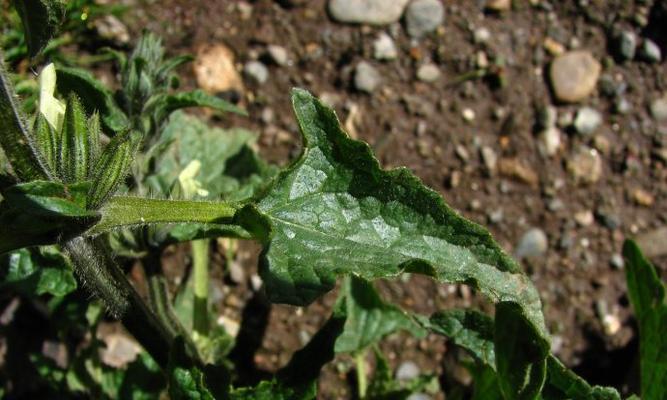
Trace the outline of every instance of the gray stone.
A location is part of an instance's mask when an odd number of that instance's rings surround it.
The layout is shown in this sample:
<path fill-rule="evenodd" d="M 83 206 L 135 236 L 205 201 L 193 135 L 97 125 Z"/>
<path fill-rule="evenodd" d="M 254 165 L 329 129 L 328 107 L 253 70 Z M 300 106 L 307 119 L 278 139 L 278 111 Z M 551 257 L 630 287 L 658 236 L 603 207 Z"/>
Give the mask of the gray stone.
<path fill-rule="evenodd" d="M 547 204 L 547 207 L 549 211 L 556 212 L 554 211 L 559 211 L 565 208 L 565 204 L 562 200 L 558 198 L 553 198 L 555 199 L 551 199 Z"/>
<path fill-rule="evenodd" d="M 624 265 L 624 260 L 621 254 L 615 253 L 611 255 L 610 264 L 613 268 L 618 269 L 623 269 L 625 264 Z"/>
<path fill-rule="evenodd" d="M 233 260 L 228 267 L 229 277 L 231 281 L 238 284 L 244 282 L 245 278 L 245 271 L 243 267 L 239 261 Z"/>
<path fill-rule="evenodd" d="M 427 63 L 420 66 L 417 71 L 417 77 L 420 81 L 427 82 L 435 82 L 440 76 L 440 71 L 437 65 L 431 63 Z"/>
<path fill-rule="evenodd" d="M 636 241 L 643 253 L 647 257 L 657 257 L 667 254 L 667 225 L 654 230 L 643 233 L 636 237 Z"/>
<path fill-rule="evenodd" d="M 657 63 L 662 60 L 662 56 L 660 47 L 656 43 L 649 39 L 644 39 L 642 44 L 640 48 L 639 54 L 642 59 L 647 61 Z"/>
<path fill-rule="evenodd" d="M 420 373 L 419 367 L 412 361 L 403 361 L 398 367 L 396 371 L 396 379 L 405 381 L 413 379 L 418 377 Z"/>
<path fill-rule="evenodd" d="M 328 6 L 328 10 L 332 18 L 339 22 L 378 25 L 387 25 L 396 22 L 400 19 L 409 0 L 329 0 Z"/>
<path fill-rule="evenodd" d="M 393 39 L 386 33 L 382 32 L 376 39 L 373 43 L 374 58 L 381 60 L 392 60 L 398 58 L 398 52 L 395 44 Z"/>
<path fill-rule="evenodd" d="M 405 15 L 406 28 L 408 33 L 411 37 L 418 38 L 433 31 L 443 22 L 444 16 L 444 8 L 442 4 L 439 0 L 413 0 L 407 7 Z"/>
<path fill-rule="evenodd" d="M 554 126 L 545 129 L 538 134 L 538 149 L 542 155 L 551 157 L 557 154 L 561 146 L 561 133 L 559 129 Z"/>
<path fill-rule="evenodd" d="M 651 114 L 656 121 L 663 121 L 667 120 L 667 96 L 654 100 L 651 104 L 650 108 Z"/>
<path fill-rule="evenodd" d="M 583 135 L 588 136 L 592 135 L 598 128 L 602 122 L 602 117 L 600 113 L 596 110 L 589 107 L 583 107 L 578 111 L 574 122 L 574 126 L 577 132 Z"/>
<path fill-rule="evenodd" d="M 614 104 L 614 111 L 619 114 L 623 115 L 629 113 L 632 109 L 632 105 L 627 99 L 623 97 L 618 97 L 620 98 L 617 98 Z"/>
<path fill-rule="evenodd" d="M 596 86 L 601 69 L 600 63 L 587 51 L 580 50 L 568 52 L 556 58 L 551 65 L 550 74 L 550 78 L 556 98 L 563 102 L 578 102 L 583 100 L 591 94 Z"/>
<path fill-rule="evenodd" d="M 272 61 L 276 64 L 280 66 L 285 66 L 290 63 L 288 51 L 284 47 L 277 45 L 268 45 L 267 51 Z"/>
<path fill-rule="evenodd" d="M 245 64 L 244 69 L 244 73 L 246 77 L 250 79 L 259 84 L 263 84 L 268 80 L 269 76 L 269 72 L 267 67 L 262 63 L 258 61 L 250 61 Z"/>
<path fill-rule="evenodd" d="M 548 248 L 548 240 L 544 231 L 538 228 L 532 228 L 525 233 L 521 238 L 515 250 L 515 255 L 518 259 L 529 257 L 537 257 L 545 254 Z"/>
<path fill-rule="evenodd" d="M 634 59 L 636 52 L 638 43 L 637 36 L 633 32 L 627 31 L 622 31 L 616 39 L 616 43 L 618 55 L 621 59 L 626 60 L 630 60 Z"/>
<path fill-rule="evenodd" d="M 480 151 L 481 156 L 487 173 L 491 175 L 495 174 L 497 167 L 498 157 L 495 151 L 491 147 L 487 146 L 483 146 Z"/>
<path fill-rule="evenodd" d="M 357 90 L 368 93 L 372 93 L 381 83 L 381 77 L 378 71 L 369 63 L 365 61 L 360 61 L 357 65 L 355 69 L 354 80 L 354 85 Z"/>
<path fill-rule="evenodd" d="M 491 33 L 488 29 L 484 27 L 480 27 L 480 28 L 475 29 L 473 35 L 474 42 L 477 43 L 482 44 L 488 42 L 491 37 Z"/>
<path fill-rule="evenodd" d="M 581 146 L 567 161 L 567 169 L 573 179 L 578 183 L 591 184 L 596 182 L 601 178 L 603 167 L 602 160 L 597 150 L 589 148 L 586 146 Z"/>

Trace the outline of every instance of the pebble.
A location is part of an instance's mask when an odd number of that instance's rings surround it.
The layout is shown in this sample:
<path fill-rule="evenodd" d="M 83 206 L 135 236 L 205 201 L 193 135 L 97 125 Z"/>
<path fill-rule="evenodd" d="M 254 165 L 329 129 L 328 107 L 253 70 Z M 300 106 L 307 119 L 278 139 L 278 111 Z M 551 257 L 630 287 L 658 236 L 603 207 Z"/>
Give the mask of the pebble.
<path fill-rule="evenodd" d="M 558 198 L 554 198 L 547 203 L 547 207 L 549 211 L 556 212 L 554 211 L 559 211 L 565 208 L 565 204 L 562 200 Z"/>
<path fill-rule="evenodd" d="M 263 281 L 261 277 L 257 274 L 253 274 L 250 279 L 251 286 L 253 290 L 253 291 L 258 292 L 261 288 L 263 284 Z"/>
<path fill-rule="evenodd" d="M 567 162 L 567 169 L 573 179 L 578 183 L 591 184 L 597 182 L 600 178 L 602 174 L 602 160 L 597 150 L 585 146 L 581 146 Z"/>
<path fill-rule="evenodd" d="M 473 110 L 470 108 L 466 108 L 462 110 L 462 116 L 464 120 L 470 122 L 474 120 L 476 116 L 474 110 Z"/>
<path fill-rule="evenodd" d="M 535 257 L 540 256 L 546 253 L 548 246 L 548 240 L 544 231 L 538 228 L 533 228 L 524 233 L 516 247 L 515 254 L 517 258 Z"/>
<path fill-rule="evenodd" d="M 210 46 L 203 46 L 198 49 L 194 65 L 195 78 L 199 87 L 210 93 L 218 93 L 232 90 L 240 92 L 243 92 L 243 86 L 241 78 L 235 67 L 234 53 L 227 47 L 221 44 L 217 44 Z"/>
<path fill-rule="evenodd" d="M 654 196 L 650 193 L 642 189 L 639 188 L 632 191 L 632 198 L 636 204 L 646 207 L 650 207 L 654 204 L 655 200 Z"/>
<path fill-rule="evenodd" d="M 414 394 L 410 394 L 406 399 L 407 400 L 432 400 L 432 397 L 424 393 L 412 393 Z"/>
<path fill-rule="evenodd" d="M 615 112 L 622 115 L 627 114 L 632 110 L 632 104 L 624 97 L 620 97 L 615 100 L 614 107 L 614 112 Z"/>
<path fill-rule="evenodd" d="M 581 211 L 574 214 L 574 219 L 577 223 L 579 225 L 583 227 L 586 227 L 591 225 L 594 221 L 594 216 L 591 210 L 585 210 Z"/>
<path fill-rule="evenodd" d="M 267 48 L 268 54 L 272 61 L 276 64 L 280 66 L 286 66 L 290 63 L 288 51 L 284 47 L 277 45 L 269 45 Z"/>
<path fill-rule="evenodd" d="M 495 151 L 491 147 L 487 146 L 483 146 L 480 151 L 483 163 L 488 174 L 492 175 L 496 172 L 498 157 Z"/>
<path fill-rule="evenodd" d="M 229 277 L 232 282 L 239 284 L 245 281 L 245 271 L 243 267 L 239 261 L 233 260 L 228 266 Z"/>
<path fill-rule="evenodd" d="M 596 86 L 601 69 L 601 64 L 587 51 L 582 50 L 568 52 L 556 58 L 551 65 L 550 74 L 550 79 L 557 99 L 564 102 L 578 102 L 583 100 L 591 94 Z"/>
<path fill-rule="evenodd" d="M 636 52 L 638 44 L 637 36 L 633 32 L 629 31 L 622 31 L 616 39 L 616 43 L 618 55 L 622 60 L 630 60 L 634 59 Z"/>
<path fill-rule="evenodd" d="M 409 0 L 329 0 L 328 6 L 328 10 L 332 18 L 339 22 L 378 25 L 387 25 L 396 22 L 400 19 Z"/>
<path fill-rule="evenodd" d="M 617 315 L 611 314 L 605 314 L 602 319 L 602 323 L 604 330 L 605 334 L 609 336 L 613 336 L 619 331 L 621 327 L 621 323 Z"/>
<path fill-rule="evenodd" d="M 557 41 L 550 37 L 546 37 L 543 43 L 544 50 L 545 49 L 550 55 L 555 56 L 559 56 L 565 52 L 566 50 L 565 46 Z"/>
<path fill-rule="evenodd" d="M 420 373 L 420 369 L 414 362 L 410 361 L 403 361 L 398 367 L 395 374 L 397 380 L 407 381 L 418 377 Z"/>
<path fill-rule="evenodd" d="M 517 158 L 503 158 L 498 161 L 498 170 L 501 175 L 519 180 L 520 181 L 535 187 L 539 182 L 539 178 L 534 169 L 521 163 Z"/>
<path fill-rule="evenodd" d="M 259 84 L 264 84 L 268 80 L 269 76 L 269 72 L 267 67 L 262 63 L 258 61 L 250 61 L 245 64 L 244 69 L 244 74 L 250 79 L 255 82 Z"/>
<path fill-rule="evenodd" d="M 485 43 L 489 41 L 491 37 L 491 33 L 488 29 L 484 27 L 476 28 L 473 34 L 473 38 L 475 43 L 481 44 Z"/>
<path fill-rule="evenodd" d="M 636 237 L 636 241 L 643 253 L 647 257 L 656 257 L 664 255 L 667 255 L 667 226 L 664 226 L 641 234 Z"/>
<path fill-rule="evenodd" d="M 650 108 L 651 114 L 656 121 L 663 121 L 667 120 L 667 96 L 663 96 L 662 98 L 657 99 L 652 102 Z"/>
<path fill-rule="evenodd" d="M 122 333 L 112 333 L 103 337 L 102 339 L 106 345 L 99 354 L 104 364 L 117 368 L 121 368 L 126 366 L 130 363 L 135 360 L 137 356 L 142 350 L 139 344 L 133 339 Z"/>
<path fill-rule="evenodd" d="M 486 9 L 493 11 L 505 11 L 510 9 L 511 7 L 511 0 L 489 0 L 486 4 Z"/>
<path fill-rule="evenodd" d="M 613 268 L 618 269 L 623 269 L 625 265 L 624 259 L 623 259 L 622 255 L 618 253 L 615 253 L 611 255 L 610 264 Z"/>
<path fill-rule="evenodd" d="M 574 126 L 577 132 L 583 135 L 588 136 L 592 135 L 598 128 L 602 122 L 602 117 L 600 113 L 596 110 L 592 108 L 588 107 L 583 107 L 578 111 L 574 121 Z"/>
<path fill-rule="evenodd" d="M 381 77 L 378 71 L 369 63 L 365 61 L 360 61 L 357 65 L 355 69 L 354 80 L 354 85 L 357 90 L 371 94 L 381 83 Z"/>
<path fill-rule="evenodd" d="M 398 52 L 394 41 L 391 36 L 386 33 L 382 32 L 376 39 L 373 43 L 374 57 L 379 60 L 395 60 L 398 56 Z"/>
<path fill-rule="evenodd" d="M 417 77 L 420 81 L 427 82 L 435 82 L 440 76 L 440 70 L 436 64 L 432 63 L 427 63 L 420 66 L 417 71 Z"/>
<path fill-rule="evenodd" d="M 648 62 L 657 63 L 662 60 L 662 56 L 660 47 L 656 43 L 649 39 L 644 39 L 642 44 L 640 48 L 639 54 L 642 59 Z"/>
<path fill-rule="evenodd" d="M 101 38 L 114 42 L 119 45 L 125 45 L 130 43 L 130 34 L 126 25 L 113 15 L 106 15 L 102 17 L 95 19 L 93 24 L 97 32 Z"/>
<path fill-rule="evenodd" d="M 554 126 L 542 130 L 538 135 L 538 149 L 540 153 L 546 156 L 553 156 L 557 154 L 560 148 L 561 144 L 561 133 L 559 129 Z"/>
<path fill-rule="evenodd" d="M 442 4 L 439 0 L 413 0 L 406 9 L 405 16 L 406 29 L 409 35 L 414 38 L 418 38 L 433 31 L 443 22 L 444 16 L 444 8 Z"/>

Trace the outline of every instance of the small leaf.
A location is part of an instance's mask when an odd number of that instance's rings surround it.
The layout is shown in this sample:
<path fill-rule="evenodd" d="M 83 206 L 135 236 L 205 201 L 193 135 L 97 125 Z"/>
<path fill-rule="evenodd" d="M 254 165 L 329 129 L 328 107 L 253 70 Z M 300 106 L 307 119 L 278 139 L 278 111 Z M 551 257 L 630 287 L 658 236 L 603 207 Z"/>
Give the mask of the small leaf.
<path fill-rule="evenodd" d="M 66 258 L 54 248 L 48 248 L 32 249 L 34 250 L 22 249 L 4 256 L 4 260 L 0 265 L 6 264 L 7 272 L 1 287 L 8 286 L 14 288 L 27 295 L 36 295 L 49 294 L 62 297 L 73 291 L 77 288 L 76 280 L 73 275 L 71 266 Z"/>
<path fill-rule="evenodd" d="M 273 380 L 271 381 L 261 381 L 256 387 L 250 388 L 240 388 L 232 390 L 230 394 L 230 400 L 314 400 L 316 397 L 316 386 L 314 382 L 309 385 L 308 389 L 302 392 L 296 391 L 288 387 L 284 387 L 280 381 Z"/>
<path fill-rule="evenodd" d="M 37 144 L 51 173 L 55 175 L 56 167 L 58 156 L 58 151 L 60 143 L 59 133 L 55 130 L 47 120 L 42 113 L 38 113 L 35 120 L 34 132 Z"/>
<path fill-rule="evenodd" d="M 4 192 L 4 196 L 9 206 L 32 215 L 36 215 L 67 218 L 65 217 L 95 217 L 96 213 L 86 210 L 86 199 L 85 195 L 90 185 L 86 183 L 75 184 L 67 186 L 57 182 L 43 181 L 34 181 L 32 182 L 16 185 L 9 188 Z"/>
<path fill-rule="evenodd" d="M 63 182 L 68 183 L 80 182 L 86 180 L 88 176 L 88 171 L 91 164 L 91 153 L 90 136 L 88 132 L 88 124 L 84 109 L 76 95 L 70 94 L 67 104 L 61 138 L 61 144 L 59 148 L 59 175 Z"/>
<path fill-rule="evenodd" d="M 640 342 L 639 349 L 640 361 L 641 398 L 646 399 L 662 399 L 667 398 L 667 335 L 667 303 L 665 299 L 665 287 L 653 265 L 644 257 L 636 243 L 628 240 L 624 243 L 623 254 L 626 260 L 626 274 L 628 290 L 628 294 L 638 322 Z"/>
<path fill-rule="evenodd" d="M 428 325 L 429 329 L 450 339 L 457 345 L 470 351 L 478 360 L 487 365 L 491 366 L 495 366 L 495 357 L 493 339 L 493 320 L 488 316 L 473 310 L 449 310 L 447 311 L 437 312 L 430 317 Z"/>
<path fill-rule="evenodd" d="M 205 381 L 204 373 L 198 367 L 194 366 L 186 355 L 184 343 L 182 338 L 178 337 L 174 342 L 169 359 L 168 372 L 169 393 L 171 400 L 214 400 L 213 396 L 207 387 Z"/>
<path fill-rule="evenodd" d="M 341 290 L 340 299 L 341 305 L 345 310 L 347 318 L 343 332 L 336 341 L 335 348 L 336 353 L 351 352 L 358 352 L 377 342 L 387 335 L 400 330 L 406 330 L 419 338 L 424 336 L 426 332 L 404 312 L 397 307 L 386 303 L 382 300 L 372 284 L 365 280 L 354 276 L 347 276 Z"/>
<path fill-rule="evenodd" d="M 65 7 L 64 3 L 58 0 L 14 0 L 14 5 L 22 21 L 24 28 L 25 38 L 30 56 L 34 57 L 46 46 L 49 41 L 57 32 L 65 14 Z"/>
<path fill-rule="evenodd" d="M 248 115 L 244 110 L 216 96 L 210 95 L 200 89 L 195 91 L 172 94 L 162 94 L 158 95 L 149 101 L 146 106 L 147 110 L 155 109 L 157 121 L 161 121 L 168 117 L 173 112 L 180 109 L 192 107 L 206 107 L 221 111 L 235 113 L 243 115 Z"/>
<path fill-rule="evenodd" d="M 92 175 L 93 170 L 95 165 L 99 158 L 101 150 L 100 138 L 102 134 L 100 118 L 98 113 L 96 110 L 88 120 L 87 126 L 88 132 L 89 137 L 88 138 L 90 150 L 90 162 L 87 174 L 88 176 Z"/>
<path fill-rule="evenodd" d="M 540 336 L 540 332 L 530 322 L 522 309 L 518 304 L 509 302 L 500 302 L 496 306 L 494 337 L 497 372 L 501 391 L 507 399 L 538 399 L 546 378 L 546 360 L 549 353 L 549 342 Z"/>
<path fill-rule="evenodd" d="M 26 181 L 50 178 L 46 163 L 42 158 L 33 137 L 29 132 L 18 107 L 17 98 L 2 61 L 0 53 L 0 145 L 19 180 Z"/>
<path fill-rule="evenodd" d="M 127 175 L 130 167 L 135 155 L 138 151 L 140 136 L 138 132 L 129 131 L 124 134 L 115 136 L 103 151 L 92 173 L 92 185 L 88 194 L 88 209 L 98 209 L 109 197 L 113 195 L 118 187 Z"/>
<path fill-rule="evenodd" d="M 57 69 L 57 84 L 58 90 L 62 95 L 66 96 L 72 93 L 77 94 L 86 108 L 86 113 L 92 115 L 95 111 L 99 111 L 103 125 L 110 133 L 121 133 L 128 129 L 130 123 L 128 119 L 121 109 L 117 106 L 112 93 L 100 82 L 85 70 L 59 66 Z"/>

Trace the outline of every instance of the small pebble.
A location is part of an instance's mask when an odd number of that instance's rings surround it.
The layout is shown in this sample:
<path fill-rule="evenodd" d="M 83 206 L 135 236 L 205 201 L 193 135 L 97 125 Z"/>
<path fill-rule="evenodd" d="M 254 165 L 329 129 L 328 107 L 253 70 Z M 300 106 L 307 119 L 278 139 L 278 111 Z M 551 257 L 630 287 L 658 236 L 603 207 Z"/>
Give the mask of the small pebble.
<path fill-rule="evenodd" d="M 624 260 L 621 254 L 615 253 L 611 255 L 610 264 L 613 268 L 618 269 L 623 269 L 625 265 Z"/>
<path fill-rule="evenodd" d="M 578 102 L 583 100 L 589 96 L 596 87 L 598 78 L 601 71 L 601 64 L 587 51 L 580 50 L 568 52 L 556 58 L 551 65 L 550 74 L 550 79 L 557 99 L 564 102 Z"/>
<path fill-rule="evenodd" d="M 420 66 L 417 71 L 417 77 L 420 81 L 427 82 L 433 82 L 437 80 L 440 76 L 440 71 L 437 65 L 431 63 L 427 63 Z"/>
<path fill-rule="evenodd" d="M 259 84 L 263 84 L 268 80 L 269 76 L 269 72 L 267 67 L 262 63 L 258 61 L 250 61 L 245 64 L 244 69 L 244 73 L 246 76 L 248 78 Z"/>
<path fill-rule="evenodd" d="M 574 122 L 574 126 L 577 132 L 583 135 L 588 136 L 592 135 L 598 128 L 602 122 L 602 117 L 600 113 L 596 110 L 589 107 L 583 107 L 578 111 Z"/>
<path fill-rule="evenodd" d="M 484 27 L 476 28 L 473 34 L 474 42 L 480 44 L 481 44 L 485 43 L 489 41 L 491 37 L 491 33 L 488 29 Z"/>
<path fill-rule="evenodd" d="M 585 211 L 578 212 L 574 214 L 574 218 L 578 225 L 585 227 L 590 226 L 594 221 L 594 217 L 593 213 L 589 210 L 585 210 Z"/>
<path fill-rule="evenodd" d="M 392 60 L 398 58 L 398 52 L 395 44 L 393 39 L 386 33 L 382 32 L 376 39 L 373 43 L 374 57 L 379 60 Z"/>
<path fill-rule="evenodd" d="M 354 77 L 354 85 L 357 90 L 368 93 L 373 93 L 377 87 L 381 84 L 381 77 L 378 71 L 369 63 L 365 61 L 361 61 L 356 67 Z"/>
<path fill-rule="evenodd" d="M 406 399 L 407 400 L 432 400 L 432 397 L 424 393 L 412 393 L 414 394 L 410 394 Z"/>
<path fill-rule="evenodd" d="M 560 148 L 561 144 L 561 133 L 559 129 L 555 127 L 550 127 L 545 129 L 538 134 L 538 148 L 541 153 L 546 156 L 553 156 L 557 154 Z"/>
<path fill-rule="evenodd" d="M 620 98 L 617 98 L 614 104 L 614 111 L 618 114 L 625 115 L 623 114 L 628 114 L 632 109 L 632 105 L 627 99 L 623 97 L 618 97 Z"/>
<path fill-rule="evenodd" d="M 462 116 L 464 120 L 470 122 L 474 120 L 476 116 L 475 111 L 470 108 L 466 108 L 462 110 Z"/>
<path fill-rule="evenodd" d="M 400 19 L 409 0 L 329 0 L 328 7 L 329 13 L 333 19 L 340 22 L 377 25 L 387 25 L 396 22 Z"/>
<path fill-rule="evenodd" d="M 652 102 L 650 108 L 651 114 L 656 121 L 663 121 L 667 120 L 667 96 L 663 96 L 662 98 L 657 99 Z"/>
<path fill-rule="evenodd" d="M 662 59 L 661 49 L 656 43 L 649 39 L 644 39 L 639 52 L 640 57 L 647 62 L 656 63 L 660 62 Z"/>
<path fill-rule="evenodd" d="M 486 9 L 493 11 L 505 11 L 510 9 L 511 7 L 511 0 L 490 0 L 486 2 Z"/>
<path fill-rule="evenodd" d="M 597 150 L 582 146 L 567 160 L 567 169 L 573 179 L 579 183 L 589 184 L 597 182 L 601 178 L 603 167 L 602 160 Z"/>
<path fill-rule="evenodd" d="M 633 32 L 629 31 L 622 31 L 616 39 L 616 43 L 618 55 L 622 60 L 630 60 L 634 59 L 636 53 L 638 42 L 637 37 Z"/>
<path fill-rule="evenodd" d="M 418 377 L 420 373 L 420 369 L 414 362 L 410 361 L 403 361 L 398 367 L 396 371 L 395 376 L 397 380 L 405 381 L 413 379 Z"/>
<path fill-rule="evenodd" d="M 439 0 L 413 0 L 408 6 L 405 13 L 405 17 L 406 29 L 409 35 L 414 38 L 418 38 L 433 31 L 443 22 L 444 16 L 444 8 L 442 4 Z"/>
<path fill-rule="evenodd" d="M 543 255 L 548 250 L 548 240 L 544 231 L 538 228 L 532 228 L 525 233 L 521 238 L 516 248 L 515 253 L 517 258 L 535 257 Z"/>
<path fill-rule="evenodd" d="M 609 336 L 613 336 L 619 331 L 621 327 L 621 323 L 619 319 L 616 315 L 612 314 L 605 314 L 602 319 L 602 323 L 605 333 Z"/>
<path fill-rule="evenodd" d="M 492 175 L 496 172 L 498 157 L 495 151 L 491 147 L 487 146 L 483 146 L 480 151 L 483 163 L 488 174 Z"/>
<path fill-rule="evenodd" d="M 280 66 L 285 66 L 289 64 L 289 56 L 287 51 L 284 47 L 276 45 L 269 45 L 267 49 L 269 55 L 272 61 L 276 64 Z"/>

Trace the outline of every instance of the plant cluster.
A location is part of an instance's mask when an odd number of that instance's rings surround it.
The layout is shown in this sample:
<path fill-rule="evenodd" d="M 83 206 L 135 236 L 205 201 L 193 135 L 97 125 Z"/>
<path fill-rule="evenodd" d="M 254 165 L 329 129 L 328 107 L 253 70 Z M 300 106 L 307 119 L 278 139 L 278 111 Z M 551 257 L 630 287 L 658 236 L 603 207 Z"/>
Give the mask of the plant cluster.
<path fill-rule="evenodd" d="M 166 58 L 159 38 L 145 33 L 129 57 L 115 53 L 121 75 L 119 89 L 112 92 L 85 70 L 49 64 L 41 70 L 39 108 L 30 121 L 24 117 L 5 67 L 0 68 L 0 145 L 7 160 L 0 160 L 0 254 L 5 254 L 2 287 L 27 296 L 47 298 L 47 312 L 53 319 L 67 311 L 72 318 L 63 320 L 60 332 L 65 337 L 76 327 L 92 336 L 105 311 L 120 320 L 146 351 L 124 371 L 101 364 L 96 339 L 63 367 L 37 354 L 29 361 L 56 394 L 86 392 L 96 398 L 158 398 L 165 389 L 173 399 L 316 399 L 319 370 L 339 353 L 349 353 L 356 359 L 358 399 L 406 399 L 411 393 L 438 390 L 437 378 L 425 374 L 405 383 L 393 380 L 390 368 L 375 345 L 384 337 L 401 329 L 419 337 L 429 334 L 443 335 L 472 356 L 467 366 L 474 378 L 473 399 L 621 399 L 616 389 L 591 385 L 572 372 L 550 353 L 550 341 L 538 292 L 516 262 L 505 254 L 485 229 L 461 217 L 407 169 L 383 170 L 367 144 L 347 137 L 333 110 L 304 90 L 293 89 L 292 103 L 303 141 L 302 154 L 282 171 L 265 163 L 252 151 L 253 134 L 243 131 L 222 131 L 176 110 L 189 107 L 208 107 L 224 112 L 243 112 L 235 106 L 201 91 L 181 92 L 174 70 L 190 57 Z M 260 273 L 270 302 L 305 306 L 334 288 L 338 277 L 344 277 L 339 296 L 328 322 L 271 378 L 246 387 L 237 387 L 238 377 L 227 356 L 234 340 L 209 318 L 208 281 L 208 238 L 253 239 L 261 244 Z M 667 343 L 661 333 L 667 326 L 666 291 L 655 270 L 631 241 L 625 244 L 629 296 L 639 322 L 641 390 L 644 399 L 660 399 L 667 396 Z M 427 316 L 407 312 L 383 300 L 373 286 L 374 279 L 393 279 L 405 273 L 424 274 L 439 282 L 468 284 L 495 304 L 494 317 L 472 310 L 446 310 Z M 15 1 L 22 14 L 27 43 L 42 49 L 58 27 L 60 3 L 54 0 Z M 192 241 L 194 264 L 189 290 L 174 300 L 170 298 L 160 263 L 161 253 L 168 244 Z M 117 263 L 123 256 L 140 260 L 148 281 L 148 302 L 136 292 Z M 374 349 L 376 368 L 369 381 L 364 360 L 369 349 Z M 180 301 L 190 301 L 192 313 L 185 319 L 173 306 Z M 94 295 L 101 303 L 81 301 L 81 290 Z"/>

